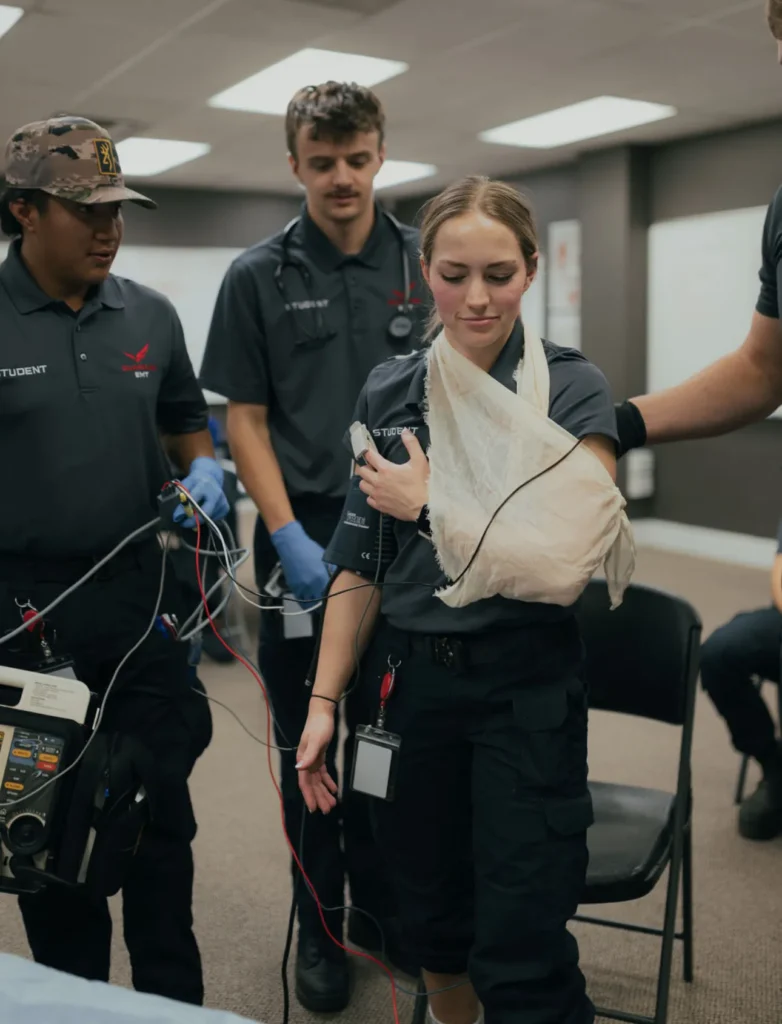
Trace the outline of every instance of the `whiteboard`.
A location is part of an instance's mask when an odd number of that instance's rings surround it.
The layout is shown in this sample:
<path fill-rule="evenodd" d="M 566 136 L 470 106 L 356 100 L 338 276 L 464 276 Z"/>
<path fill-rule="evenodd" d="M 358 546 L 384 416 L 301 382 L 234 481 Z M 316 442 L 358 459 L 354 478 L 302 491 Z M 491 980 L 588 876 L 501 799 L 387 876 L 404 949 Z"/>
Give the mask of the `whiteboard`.
<path fill-rule="evenodd" d="M 647 391 L 652 392 L 678 384 L 721 357 L 737 349 L 746 337 L 760 289 L 758 273 L 762 261 L 761 252 L 762 232 L 767 209 L 763 206 L 677 219 L 653 224 L 648 234 Z M 778 409 L 772 416 L 782 416 Z"/>
<path fill-rule="evenodd" d="M 218 291 L 230 263 L 244 250 L 239 248 L 121 246 L 111 272 L 153 288 L 169 298 L 180 317 L 188 350 L 195 370 L 199 372 L 204 353 L 209 327 Z M 213 404 L 224 403 L 225 399 L 209 391 L 204 391 L 207 401 Z"/>

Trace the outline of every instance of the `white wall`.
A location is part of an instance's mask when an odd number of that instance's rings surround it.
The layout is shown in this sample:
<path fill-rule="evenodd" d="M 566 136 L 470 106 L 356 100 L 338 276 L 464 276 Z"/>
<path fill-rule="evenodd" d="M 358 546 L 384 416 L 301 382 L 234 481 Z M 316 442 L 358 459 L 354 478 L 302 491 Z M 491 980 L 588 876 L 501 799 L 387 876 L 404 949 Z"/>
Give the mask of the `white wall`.
<path fill-rule="evenodd" d="M 651 226 L 648 237 L 648 294 L 647 391 L 655 391 L 677 384 L 739 346 L 746 336 L 759 291 L 758 271 L 761 264 L 761 237 L 766 210 L 764 206 L 702 215 L 660 222 Z"/>

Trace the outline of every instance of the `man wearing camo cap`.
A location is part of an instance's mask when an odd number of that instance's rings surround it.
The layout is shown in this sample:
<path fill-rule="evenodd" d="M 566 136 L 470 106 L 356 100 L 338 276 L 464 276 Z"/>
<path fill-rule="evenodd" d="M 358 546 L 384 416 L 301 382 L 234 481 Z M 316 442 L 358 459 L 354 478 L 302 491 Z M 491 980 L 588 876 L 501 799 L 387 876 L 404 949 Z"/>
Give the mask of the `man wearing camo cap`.
<path fill-rule="evenodd" d="M 98 124 L 80 117 L 61 117 L 27 124 L 12 135 L 6 146 L 4 175 L 7 188 L 0 201 L 3 233 L 15 237 L 22 227 L 26 229 L 17 254 L 43 290 L 53 298 L 81 301 L 86 290 L 106 280 L 123 235 L 120 205 L 125 200 L 153 209 L 155 202 L 125 186 L 114 141 Z"/>
<path fill-rule="evenodd" d="M 94 122 L 78 117 L 60 117 L 28 124 L 13 134 L 7 145 L 5 167 L 5 179 L 8 186 L 26 189 L 39 189 L 51 195 L 78 203 L 96 204 L 130 200 L 148 208 L 157 207 L 153 201 L 125 186 L 115 145 L 107 132 Z"/>
<path fill-rule="evenodd" d="M 20 626 L 20 606 L 44 609 L 125 539 L 158 516 L 157 496 L 170 474 L 168 457 L 189 473 L 183 483 L 209 516 L 220 519 L 228 508 L 208 426 L 206 405 L 185 346 L 181 324 L 171 303 L 159 293 L 109 272 L 123 237 L 122 201 L 154 207 L 154 202 L 125 186 L 114 142 L 100 126 L 79 117 L 61 117 L 26 125 L 11 136 L 5 151 L 5 191 L 0 198 L 0 228 L 12 239 L 5 262 L 0 265 L 0 461 L 6 486 L 0 508 L 0 663 L 19 663 L 24 653 L 2 637 Z M 193 842 L 196 826 L 188 790 L 188 775 L 211 739 L 211 716 L 202 692 L 194 694 L 186 644 L 175 641 L 168 629 L 153 629 L 156 606 L 160 622 L 183 622 L 193 610 L 171 572 L 159 598 L 162 563 L 154 528 L 147 528 L 45 618 L 45 630 L 55 630 L 59 649 L 72 658 L 77 676 L 102 698 L 118 666 L 136 644 L 133 654 L 119 670 L 100 727 L 153 767 L 143 779 L 153 811 L 124 880 L 124 931 L 136 989 L 199 1005 L 203 1001 L 202 962 L 192 928 Z M 39 963 L 89 979 L 109 981 L 111 921 L 106 900 L 88 899 L 83 889 L 54 885 L 19 899 L 32 954 Z"/>

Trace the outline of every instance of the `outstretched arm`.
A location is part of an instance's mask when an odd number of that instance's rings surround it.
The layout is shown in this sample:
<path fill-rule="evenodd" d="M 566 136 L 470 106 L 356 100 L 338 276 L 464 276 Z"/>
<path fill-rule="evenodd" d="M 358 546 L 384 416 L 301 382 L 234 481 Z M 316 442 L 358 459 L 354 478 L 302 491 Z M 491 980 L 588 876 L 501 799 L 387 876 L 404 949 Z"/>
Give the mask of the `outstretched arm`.
<path fill-rule="evenodd" d="M 766 316 L 756 311 L 747 337 L 742 346 L 679 385 L 654 394 L 641 396 L 631 400 L 641 413 L 645 422 L 647 444 L 713 436 L 726 433 L 769 416 L 782 402 L 782 330 L 778 319 Z"/>

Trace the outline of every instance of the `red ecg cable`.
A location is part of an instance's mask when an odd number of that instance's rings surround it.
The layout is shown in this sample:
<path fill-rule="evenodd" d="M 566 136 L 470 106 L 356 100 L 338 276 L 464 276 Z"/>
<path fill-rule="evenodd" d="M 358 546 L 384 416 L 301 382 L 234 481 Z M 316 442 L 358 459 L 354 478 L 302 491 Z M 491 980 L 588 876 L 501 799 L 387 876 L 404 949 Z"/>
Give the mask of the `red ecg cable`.
<path fill-rule="evenodd" d="M 394 1024 L 400 1024 L 397 1002 L 396 982 L 392 971 L 383 963 L 369 954 L 350 949 L 339 942 L 329 929 L 325 917 L 322 905 L 314 887 L 304 869 L 297 852 L 288 834 L 285 824 L 283 794 L 274 772 L 272 760 L 271 709 L 266 688 L 260 675 L 251 664 L 231 647 L 220 634 L 212 618 L 201 574 L 200 561 L 202 529 L 197 511 L 193 509 L 197 532 L 196 543 L 196 572 L 199 590 L 206 615 L 212 631 L 224 648 L 228 651 L 248 670 L 258 683 L 262 692 L 266 708 L 267 763 L 270 776 L 279 801 L 283 834 L 292 856 L 316 903 L 321 922 L 330 940 L 349 955 L 358 956 L 368 960 L 382 969 L 390 977 L 392 988 L 392 1004 Z M 186 489 L 179 483 L 177 486 L 187 495 Z"/>

